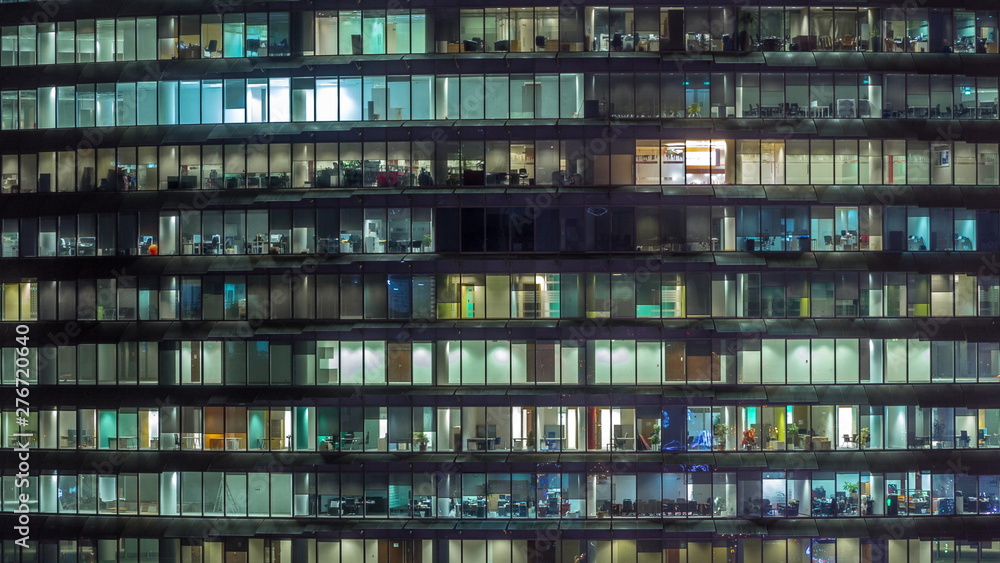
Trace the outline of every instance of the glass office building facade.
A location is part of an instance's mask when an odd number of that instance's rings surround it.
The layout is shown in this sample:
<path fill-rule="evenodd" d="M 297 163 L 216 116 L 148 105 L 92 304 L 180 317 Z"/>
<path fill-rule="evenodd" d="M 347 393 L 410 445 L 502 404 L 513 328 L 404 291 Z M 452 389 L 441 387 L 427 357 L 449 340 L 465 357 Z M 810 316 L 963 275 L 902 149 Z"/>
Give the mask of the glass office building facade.
<path fill-rule="evenodd" d="M 990 1 L 760 5 L 750 2 L 591 5 L 585 2 L 466 5 L 438 0 L 404 3 L 80 0 L 0 2 L 0 460 L 0 507 L 13 514 L 29 493 L 31 546 L 22 549 L 10 528 L 1 533 L 0 562 L 324 563 L 907 563 L 1000 561 L 1000 111 L 999 7 Z M 30 368 L 31 416 L 24 424 L 15 399 L 25 360 Z M 16 447 L 27 439 L 32 450 L 30 476 L 19 479 Z M 26 349 L 14 339 L 21 324 L 31 331 Z"/>

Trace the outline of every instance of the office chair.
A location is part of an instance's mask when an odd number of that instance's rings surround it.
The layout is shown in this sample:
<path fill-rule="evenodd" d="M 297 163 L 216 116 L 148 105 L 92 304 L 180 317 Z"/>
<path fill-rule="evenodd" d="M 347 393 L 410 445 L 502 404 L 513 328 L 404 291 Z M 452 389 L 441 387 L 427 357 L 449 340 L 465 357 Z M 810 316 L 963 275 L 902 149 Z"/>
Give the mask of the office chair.
<path fill-rule="evenodd" d="M 209 41 L 209 43 L 206 49 L 206 53 L 210 56 L 214 53 L 219 53 L 218 46 L 218 41 L 214 39 Z"/>
<path fill-rule="evenodd" d="M 557 450 L 559 442 L 554 432 L 549 432 L 546 438 L 546 450 Z"/>
<path fill-rule="evenodd" d="M 623 436 L 615 438 L 615 449 L 621 450 L 625 448 L 626 442 L 629 436 L 627 431 Z"/>
<path fill-rule="evenodd" d="M 262 43 L 259 38 L 255 38 L 251 39 L 246 39 L 245 50 L 247 56 L 258 56 L 260 48 Z"/>

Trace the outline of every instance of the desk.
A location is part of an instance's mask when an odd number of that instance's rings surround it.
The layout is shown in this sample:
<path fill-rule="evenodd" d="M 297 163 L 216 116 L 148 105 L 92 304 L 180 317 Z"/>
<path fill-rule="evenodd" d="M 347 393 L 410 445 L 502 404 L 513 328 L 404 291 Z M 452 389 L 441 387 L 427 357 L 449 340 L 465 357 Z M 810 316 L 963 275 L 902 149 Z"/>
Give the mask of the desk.
<path fill-rule="evenodd" d="M 635 438 L 631 437 L 613 437 L 612 450 L 631 451 L 635 450 Z"/>
<path fill-rule="evenodd" d="M 830 439 L 826 437 L 812 437 L 811 442 L 811 450 L 832 450 Z"/>
<path fill-rule="evenodd" d="M 511 440 L 515 450 L 523 450 L 527 448 L 528 438 L 514 438 Z"/>
<path fill-rule="evenodd" d="M 495 449 L 495 438 L 469 438 L 467 441 L 467 449 L 470 451 L 476 450 L 483 451 Z"/>
<path fill-rule="evenodd" d="M 182 449 L 201 449 L 200 440 L 200 436 L 182 436 L 181 439 Z"/>
<path fill-rule="evenodd" d="M 189 59 L 198 59 L 202 58 L 202 50 L 200 45 L 193 45 L 189 47 L 178 47 L 177 54 L 178 52 L 178 59 L 182 60 Z"/>
<path fill-rule="evenodd" d="M 829 118 L 829 106 L 810 106 L 808 110 L 810 118 Z"/>
<path fill-rule="evenodd" d="M 905 505 L 909 514 L 926 514 L 930 505 L 927 498 L 923 497 L 914 498 L 910 496 Z"/>
<path fill-rule="evenodd" d="M 396 239 L 394 240 L 388 240 L 387 243 L 389 253 L 403 253 L 410 252 L 412 245 L 412 240 L 406 240 Z"/>
<path fill-rule="evenodd" d="M 353 433 L 347 434 L 342 433 L 340 439 L 340 451 L 354 451 L 356 447 L 360 451 L 362 443 L 360 439 L 355 437 Z"/>
<path fill-rule="evenodd" d="M 550 451 L 560 451 L 565 449 L 564 443 L 567 439 L 564 437 L 560 438 L 542 438 L 541 440 L 544 445 L 544 449 Z"/>
<path fill-rule="evenodd" d="M 244 450 L 243 443 L 243 438 L 237 437 L 226 437 L 225 440 L 225 444 L 226 450 Z"/>
<path fill-rule="evenodd" d="M 18 447 L 21 443 L 28 443 L 29 448 L 33 448 L 37 447 L 34 437 L 15 437 L 13 436 L 9 438 L 10 447 L 14 448 Z"/>
<path fill-rule="evenodd" d="M 778 106 L 760 106 L 760 116 L 769 118 L 776 117 L 784 117 L 784 111 L 782 107 Z"/>
<path fill-rule="evenodd" d="M 767 51 L 771 52 L 784 50 L 783 40 L 775 38 L 765 38 L 760 40 L 759 47 L 758 47 L 760 51 Z"/>
<path fill-rule="evenodd" d="M 812 500 L 812 516 L 834 516 L 834 503 L 830 500 L 822 500 L 814 498 Z"/>
<path fill-rule="evenodd" d="M 137 436 L 120 436 L 117 440 L 117 449 L 137 449 Z"/>

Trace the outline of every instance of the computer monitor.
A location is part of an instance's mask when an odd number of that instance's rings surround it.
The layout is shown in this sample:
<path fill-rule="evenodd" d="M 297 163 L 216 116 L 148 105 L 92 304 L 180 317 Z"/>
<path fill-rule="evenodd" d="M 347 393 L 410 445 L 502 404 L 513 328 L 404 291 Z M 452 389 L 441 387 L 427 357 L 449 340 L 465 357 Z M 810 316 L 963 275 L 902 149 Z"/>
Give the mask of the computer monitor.
<path fill-rule="evenodd" d="M 496 425 L 477 425 L 476 430 L 476 438 L 493 438 L 497 437 L 497 430 Z"/>

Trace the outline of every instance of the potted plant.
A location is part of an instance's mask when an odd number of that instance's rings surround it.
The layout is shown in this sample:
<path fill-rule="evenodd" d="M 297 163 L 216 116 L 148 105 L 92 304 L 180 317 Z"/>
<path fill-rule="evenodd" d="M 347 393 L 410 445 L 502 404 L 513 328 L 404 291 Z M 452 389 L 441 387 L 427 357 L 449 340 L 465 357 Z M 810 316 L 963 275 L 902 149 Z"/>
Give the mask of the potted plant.
<path fill-rule="evenodd" d="M 420 451 L 425 452 L 430 441 L 429 436 L 422 432 L 415 432 L 413 435 L 413 441 L 414 445 L 418 446 Z"/>
<path fill-rule="evenodd" d="M 881 48 L 880 35 L 877 33 L 871 33 L 870 38 L 869 47 L 871 52 L 880 52 Z"/>
<path fill-rule="evenodd" d="M 759 12 L 752 10 L 742 10 L 739 16 L 740 30 L 738 34 L 738 49 L 742 51 L 746 51 L 750 50 L 750 38 L 754 35 L 754 31 L 759 31 L 758 22 L 759 24 Z"/>
<path fill-rule="evenodd" d="M 536 440 L 536 434 L 533 428 L 528 432 L 527 439 L 527 446 L 526 444 L 527 449 L 532 451 L 535 450 L 537 445 Z"/>
<path fill-rule="evenodd" d="M 798 426 L 794 423 L 790 423 L 786 425 L 786 449 L 789 449 L 796 444 L 799 430 Z"/>
<path fill-rule="evenodd" d="M 422 248 L 423 250 L 427 250 L 430 248 L 431 244 L 432 238 L 430 233 L 425 233 L 423 236 L 423 241 Z"/>
<path fill-rule="evenodd" d="M 730 429 L 729 425 L 723 423 L 720 415 L 717 415 L 714 420 L 713 429 L 713 433 L 714 443 L 719 450 L 726 450 L 726 438 Z"/>
<path fill-rule="evenodd" d="M 746 450 L 752 450 L 756 445 L 756 441 L 755 430 L 752 426 L 743 432 L 742 445 Z"/>
<path fill-rule="evenodd" d="M 699 117 L 702 109 L 700 103 L 691 103 L 687 109 L 687 113 L 688 117 Z"/>
<path fill-rule="evenodd" d="M 786 509 L 786 516 L 797 516 L 799 512 L 799 507 L 800 501 L 796 499 L 793 499 L 788 502 Z"/>
<path fill-rule="evenodd" d="M 844 490 L 849 496 L 851 500 L 850 501 L 849 506 L 853 507 L 856 509 L 859 505 L 858 498 L 859 486 L 859 482 L 854 482 L 846 481 L 842 483 Z"/>
<path fill-rule="evenodd" d="M 868 447 L 871 437 L 869 428 L 865 427 L 860 430 L 857 440 L 859 447 Z"/>
<path fill-rule="evenodd" d="M 650 445 L 650 449 L 653 451 L 658 451 L 660 443 L 660 434 L 659 429 L 655 429 L 648 435 L 648 441 Z"/>

